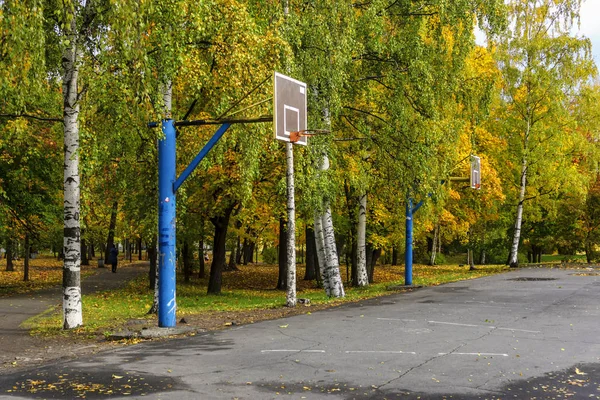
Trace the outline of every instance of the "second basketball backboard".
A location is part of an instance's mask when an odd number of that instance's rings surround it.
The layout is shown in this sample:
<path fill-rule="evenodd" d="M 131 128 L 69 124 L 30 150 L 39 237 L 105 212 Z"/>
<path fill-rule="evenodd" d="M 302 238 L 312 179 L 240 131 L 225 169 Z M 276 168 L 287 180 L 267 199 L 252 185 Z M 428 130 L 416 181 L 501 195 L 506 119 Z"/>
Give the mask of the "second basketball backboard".
<path fill-rule="evenodd" d="M 470 181 L 471 188 L 476 189 L 481 189 L 481 164 L 480 157 L 475 156 L 471 155 Z"/>
<path fill-rule="evenodd" d="M 275 137 L 279 140 L 290 142 L 290 132 L 301 132 L 307 130 L 307 92 L 305 83 L 279 73 L 275 71 L 274 78 L 274 114 L 273 112 Z M 307 137 L 302 135 L 295 143 L 307 145 Z"/>

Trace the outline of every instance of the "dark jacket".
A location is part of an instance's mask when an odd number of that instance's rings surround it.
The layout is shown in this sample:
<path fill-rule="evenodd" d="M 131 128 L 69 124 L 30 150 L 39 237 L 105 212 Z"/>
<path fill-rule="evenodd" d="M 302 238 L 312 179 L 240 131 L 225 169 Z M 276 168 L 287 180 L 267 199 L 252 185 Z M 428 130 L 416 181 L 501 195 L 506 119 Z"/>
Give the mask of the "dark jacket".
<path fill-rule="evenodd" d="M 115 246 L 110 249 L 109 256 L 109 263 L 112 264 L 116 264 L 118 259 L 117 257 L 118 255 L 118 251 Z"/>

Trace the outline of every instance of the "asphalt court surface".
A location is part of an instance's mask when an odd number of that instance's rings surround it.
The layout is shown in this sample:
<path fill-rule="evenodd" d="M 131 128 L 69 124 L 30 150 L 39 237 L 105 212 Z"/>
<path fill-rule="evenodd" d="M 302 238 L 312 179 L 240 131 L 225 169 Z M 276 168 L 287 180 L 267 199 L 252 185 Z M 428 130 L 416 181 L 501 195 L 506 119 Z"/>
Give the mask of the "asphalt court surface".
<path fill-rule="evenodd" d="M 60 398 L 69 397 L 104 398 L 108 389 L 112 398 L 203 399 L 391 399 L 399 398 L 430 399 L 533 399 L 600 398 L 600 278 L 596 270 L 536 269 L 513 270 L 505 274 L 421 289 L 289 318 L 258 323 L 182 339 L 145 343 L 76 360 L 0 377 L 0 398 Z M 60 383 L 64 376 L 70 376 L 70 382 Z M 95 387 L 96 391 L 80 391 L 86 387 Z"/>

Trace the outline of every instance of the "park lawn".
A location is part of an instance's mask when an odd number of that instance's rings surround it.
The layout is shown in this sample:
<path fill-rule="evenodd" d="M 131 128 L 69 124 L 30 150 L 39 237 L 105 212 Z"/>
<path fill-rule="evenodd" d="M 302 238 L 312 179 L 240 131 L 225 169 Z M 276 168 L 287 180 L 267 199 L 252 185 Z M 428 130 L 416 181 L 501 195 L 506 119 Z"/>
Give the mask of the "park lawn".
<path fill-rule="evenodd" d="M 542 254 L 541 259 L 542 263 L 546 263 L 575 262 L 579 262 L 586 263 L 587 261 L 585 254 L 567 255 L 558 255 Z"/>
<path fill-rule="evenodd" d="M 231 272 L 224 272 L 222 292 L 220 295 L 206 295 L 208 279 L 193 278 L 188 284 L 178 281 L 177 292 L 177 318 L 187 318 L 208 313 L 223 312 L 257 312 L 281 308 L 285 308 L 286 296 L 285 291 L 274 290 L 277 281 L 278 269 L 277 265 L 250 265 L 239 267 L 239 271 Z M 80 334 L 84 336 L 107 335 L 122 328 L 129 320 L 152 320 L 152 324 L 156 327 L 156 316 L 147 316 L 153 300 L 153 293 L 148 287 L 148 281 L 145 276 L 134 280 L 121 290 L 92 294 L 83 296 L 83 316 L 84 326 L 69 332 L 62 330 L 62 318 L 60 306 L 45 314 L 28 320 L 26 324 L 33 334 L 39 334 L 45 336 Z M 331 299 L 326 296 L 323 289 L 317 287 L 314 281 L 305 281 L 301 279 L 304 275 L 304 268 L 299 266 L 297 270 L 297 297 L 310 299 L 311 304 L 320 308 L 381 296 L 392 293 L 390 287 L 404 284 L 404 266 L 377 266 L 375 270 L 375 283 L 363 288 L 346 287 L 346 297 L 342 299 Z M 482 266 L 473 271 L 469 271 L 468 267 L 415 265 L 413 269 L 413 284 L 427 286 L 481 277 L 508 271 L 507 266 Z M 303 312 L 311 312 L 311 307 L 303 307 Z M 342 268 L 344 279 L 346 270 Z"/>
<path fill-rule="evenodd" d="M 24 282 L 24 260 L 22 259 L 13 261 L 14 271 L 6 271 L 6 259 L 0 259 L 0 297 L 18 294 L 28 293 L 56 286 L 62 284 L 63 276 L 63 261 L 49 255 L 45 255 L 34 259 L 30 259 L 29 276 L 29 280 Z M 81 277 L 83 278 L 96 273 L 96 268 L 89 266 L 81 266 Z"/>

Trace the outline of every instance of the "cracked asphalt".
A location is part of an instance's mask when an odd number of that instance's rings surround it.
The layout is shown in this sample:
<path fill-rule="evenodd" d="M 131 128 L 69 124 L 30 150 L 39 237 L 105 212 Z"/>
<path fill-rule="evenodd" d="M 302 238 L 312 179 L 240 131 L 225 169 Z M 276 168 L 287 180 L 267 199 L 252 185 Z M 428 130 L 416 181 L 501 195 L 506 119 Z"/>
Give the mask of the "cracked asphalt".
<path fill-rule="evenodd" d="M 0 377 L 0 398 L 105 398 L 194 399 L 487 399 L 586 399 L 600 397 L 600 278 L 595 271 L 535 268 L 515 270 L 504 274 L 407 292 L 284 319 L 263 322 L 190 337 L 141 344 Z M 64 376 L 75 377 L 69 383 Z"/>

